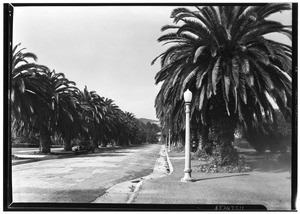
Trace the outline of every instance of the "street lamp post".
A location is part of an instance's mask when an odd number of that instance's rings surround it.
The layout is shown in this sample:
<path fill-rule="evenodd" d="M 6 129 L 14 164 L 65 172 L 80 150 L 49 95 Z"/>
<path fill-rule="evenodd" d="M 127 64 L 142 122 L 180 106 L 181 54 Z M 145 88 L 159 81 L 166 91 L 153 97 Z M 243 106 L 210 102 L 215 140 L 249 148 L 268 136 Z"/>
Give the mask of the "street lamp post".
<path fill-rule="evenodd" d="M 192 98 L 192 93 L 190 90 L 186 90 L 184 94 L 185 107 L 187 108 L 185 109 L 186 115 L 186 124 L 185 143 L 185 163 L 184 176 L 181 180 L 181 182 L 193 182 L 194 180 L 191 176 L 192 168 L 191 170 L 191 165 L 190 146 L 190 105 Z"/>
<path fill-rule="evenodd" d="M 170 129 L 169 128 L 169 132 L 168 145 L 168 150 L 170 153 L 171 142 L 170 138 L 171 139 L 170 133 Z"/>

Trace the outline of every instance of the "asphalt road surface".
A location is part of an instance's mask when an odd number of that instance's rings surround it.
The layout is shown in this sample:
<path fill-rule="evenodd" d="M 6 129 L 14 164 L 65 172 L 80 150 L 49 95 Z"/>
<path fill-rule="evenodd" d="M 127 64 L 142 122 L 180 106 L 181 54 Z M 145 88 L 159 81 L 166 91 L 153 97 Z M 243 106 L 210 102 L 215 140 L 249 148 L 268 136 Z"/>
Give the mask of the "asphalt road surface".
<path fill-rule="evenodd" d="M 125 181 L 130 180 L 151 174 L 156 160 L 158 158 L 161 145 L 153 144 L 148 144 L 137 147 L 119 149 L 103 152 L 98 152 L 57 159 L 45 160 L 12 166 L 12 178 L 13 202 L 48 202 L 55 203 L 59 202 L 66 203 L 88 203 L 93 201 L 100 196 L 104 194 L 107 189 L 116 184 Z"/>

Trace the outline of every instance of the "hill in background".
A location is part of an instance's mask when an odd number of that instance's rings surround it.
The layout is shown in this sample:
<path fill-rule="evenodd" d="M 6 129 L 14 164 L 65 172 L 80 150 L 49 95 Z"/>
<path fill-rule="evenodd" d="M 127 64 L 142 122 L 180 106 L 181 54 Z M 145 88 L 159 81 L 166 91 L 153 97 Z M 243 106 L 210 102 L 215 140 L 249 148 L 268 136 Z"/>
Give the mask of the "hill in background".
<path fill-rule="evenodd" d="M 140 118 L 139 120 L 143 122 L 145 124 L 149 123 L 148 122 L 152 124 L 160 125 L 160 124 L 159 120 L 155 120 L 144 118 Z"/>

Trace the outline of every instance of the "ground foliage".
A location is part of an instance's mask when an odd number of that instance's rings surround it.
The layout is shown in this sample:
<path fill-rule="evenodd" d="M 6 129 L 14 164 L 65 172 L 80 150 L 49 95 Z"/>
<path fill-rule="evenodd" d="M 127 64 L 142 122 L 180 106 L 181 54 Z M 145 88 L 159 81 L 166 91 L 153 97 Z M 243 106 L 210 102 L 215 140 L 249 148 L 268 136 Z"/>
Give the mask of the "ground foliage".
<path fill-rule="evenodd" d="M 216 148 L 211 156 L 207 154 L 204 150 L 200 150 L 200 149 L 192 155 L 192 159 L 196 160 L 200 160 L 206 162 L 203 164 L 199 165 L 197 170 L 201 172 L 226 173 L 239 173 L 252 171 L 251 167 L 246 162 L 243 156 L 240 156 L 236 155 L 236 161 L 235 159 L 231 159 L 230 163 L 227 157 L 229 156 L 225 153 L 227 152 L 231 154 L 234 153 L 238 153 L 236 149 L 233 150 L 235 151 L 230 151 L 224 150 L 221 152 L 217 145 L 217 148 Z M 227 147 L 226 149 L 230 149 L 230 146 L 229 148 Z"/>
<path fill-rule="evenodd" d="M 178 153 L 184 153 L 185 151 L 185 147 L 182 145 L 180 144 L 173 149 Z"/>
<path fill-rule="evenodd" d="M 219 157 L 213 157 L 215 156 L 211 157 L 207 163 L 202 165 L 199 165 L 198 170 L 199 172 L 203 172 L 224 173 L 240 173 L 252 171 L 251 167 L 246 163 L 243 156 L 240 156 L 238 162 L 236 162 L 232 164 L 224 165 L 220 165 L 220 161 L 221 162 Z"/>
<path fill-rule="evenodd" d="M 238 161 L 234 163 L 226 165 L 220 165 L 220 161 L 221 162 L 219 157 L 214 157 L 214 156 L 210 158 L 208 162 L 202 165 L 199 165 L 198 170 L 199 172 L 214 173 L 240 173 L 252 171 L 251 167 L 246 163 L 243 156 L 240 156 Z"/>

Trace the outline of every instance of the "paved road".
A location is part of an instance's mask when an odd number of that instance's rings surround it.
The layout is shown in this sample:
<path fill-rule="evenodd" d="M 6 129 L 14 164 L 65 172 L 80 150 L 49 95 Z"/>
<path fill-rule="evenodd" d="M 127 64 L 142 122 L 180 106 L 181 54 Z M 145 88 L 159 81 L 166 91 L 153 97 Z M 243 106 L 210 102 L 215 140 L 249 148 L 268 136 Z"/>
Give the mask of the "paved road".
<path fill-rule="evenodd" d="M 13 202 L 47 202 L 88 203 L 93 201 L 98 197 L 104 194 L 106 189 L 118 183 L 147 175 L 152 173 L 155 162 L 158 156 L 161 145 L 151 144 L 135 147 L 123 149 L 116 149 L 115 151 L 97 152 L 90 154 L 80 155 L 66 158 L 52 159 L 12 166 Z"/>

